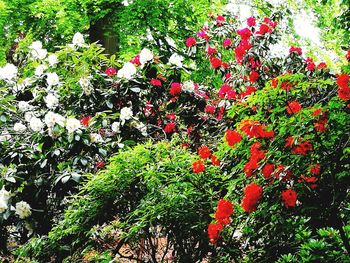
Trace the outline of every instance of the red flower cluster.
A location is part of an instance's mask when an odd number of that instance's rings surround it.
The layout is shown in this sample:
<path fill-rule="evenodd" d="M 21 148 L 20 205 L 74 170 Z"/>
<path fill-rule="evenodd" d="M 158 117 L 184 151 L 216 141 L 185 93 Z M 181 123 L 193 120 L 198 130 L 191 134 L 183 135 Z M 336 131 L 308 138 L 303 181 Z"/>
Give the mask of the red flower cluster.
<path fill-rule="evenodd" d="M 192 37 L 188 37 L 190 38 L 187 38 L 186 42 L 186 46 L 188 47 L 192 47 L 192 46 L 196 45 L 196 39 Z"/>
<path fill-rule="evenodd" d="M 244 131 L 249 138 L 267 138 L 272 137 L 274 136 L 274 132 L 273 130 L 269 131 L 265 130 L 267 129 L 266 126 L 257 121 L 248 119 L 245 119 L 241 121 L 240 128 L 243 132 Z"/>
<path fill-rule="evenodd" d="M 241 135 L 236 131 L 234 130 L 227 130 L 225 134 L 225 138 L 228 145 L 232 147 L 234 147 L 236 143 L 239 143 L 242 139 Z"/>
<path fill-rule="evenodd" d="M 87 126 L 89 126 L 89 123 L 92 118 L 92 116 L 86 116 L 82 117 L 81 121 L 80 121 L 82 125 Z"/>
<path fill-rule="evenodd" d="M 213 165 L 216 166 L 220 166 L 221 163 L 220 160 L 219 161 L 215 155 L 212 155 L 211 160 Z"/>
<path fill-rule="evenodd" d="M 241 205 L 244 210 L 245 211 L 250 213 L 251 212 L 255 211 L 257 207 L 257 205 L 262 196 L 262 194 L 263 190 L 261 186 L 254 183 L 251 183 L 245 187 L 244 194 Z"/>
<path fill-rule="evenodd" d="M 221 223 L 216 223 L 214 224 L 209 224 L 208 227 L 208 234 L 210 243 L 215 244 L 217 241 L 219 237 L 220 232 L 223 230 L 223 225 L 219 224 Z"/>
<path fill-rule="evenodd" d="M 240 64 L 242 63 L 243 59 L 243 58 L 246 53 L 252 46 L 252 44 L 246 39 L 242 39 L 237 47 L 235 48 L 234 53 L 235 51 L 236 62 Z"/>
<path fill-rule="evenodd" d="M 171 122 L 170 122 L 167 124 L 166 125 L 164 129 L 164 132 L 167 133 L 171 133 L 175 132 L 176 127 L 175 123 Z"/>
<path fill-rule="evenodd" d="M 277 21 L 271 21 L 270 18 L 265 17 L 263 21 L 264 23 L 261 24 L 259 29 L 256 33 L 256 34 L 261 35 L 263 35 L 267 33 L 272 33 L 272 31 L 277 25 Z"/>
<path fill-rule="evenodd" d="M 219 97 L 223 99 L 225 98 L 228 99 L 235 99 L 237 94 L 236 93 L 229 85 L 225 83 L 226 84 L 223 84 L 218 92 Z"/>
<path fill-rule="evenodd" d="M 256 87 L 252 86 L 247 86 L 245 91 L 244 91 L 239 94 L 239 98 L 243 99 L 244 98 L 247 96 L 251 95 L 252 93 L 256 91 Z"/>
<path fill-rule="evenodd" d="M 176 96 L 181 93 L 182 89 L 181 87 L 181 83 L 177 83 L 175 82 L 171 84 L 170 91 L 169 91 L 172 96 Z"/>
<path fill-rule="evenodd" d="M 249 17 L 247 20 L 247 24 L 250 28 L 251 27 L 256 25 L 256 19 L 253 17 Z"/>
<path fill-rule="evenodd" d="M 259 77 L 259 74 L 255 71 L 253 69 L 249 75 L 249 81 L 253 83 L 257 81 Z"/>
<path fill-rule="evenodd" d="M 306 63 L 307 70 L 311 71 L 315 71 L 314 70 L 316 66 L 313 60 L 311 59 L 313 58 L 308 57 L 307 56 Z"/>
<path fill-rule="evenodd" d="M 311 188 L 313 189 L 317 187 L 317 184 L 316 183 L 318 179 L 315 176 L 309 177 L 302 175 L 301 175 L 299 180 L 297 181 L 300 182 L 304 182 L 310 185 Z"/>
<path fill-rule="evenodd" d="M 107 69 L 106 67 L 105 74 L 108 76 L 112 76 L 116 74 L 117 72 L 117 70 L 116 69 L 112 67 L 108 67 Z"/>
<path fill-rule="evenodd" d="M 225 22 L 226 21 L 224 16 L 220 15 L 219 17 L 218 15 L 216 19 L 217 25 L 221 26 L 223 22 Z"/>
<path fill-rule="evenodd" d="M 232 44 L 232 40 L 228 38 L 229 39 L 225 39 L 223 42 L 223 46 L 226 47 L 230 47 Z"/>
<path fill-rule="evenodd" d="M 291 46 L 289 50 L 289 53 L 293 53 L 294 52 L 298 54 L 298 55 L 302 55 L 302 49 L 299 47 L 297 47 Z"/>
<path fill-rule="evenodd" d="M 319 132 L 324 132 L 326 129 L 326 125 L 328 121 L 328 116 L 327 112 L 323 112 L 325 113 L 322 113 L 319 119 L 314 125 L 316 131 Z"/>
<path fill-rule="evenodd" d="M 198 160 L 198 161 L 193 162 L 192 167 L 193 172 L 196 173 L 200 173 L 205 171 L 205 165 L 203 161 L 202 160 Z"/>
<path fill-rule="evenodd" d="M 209 45 L 206 51 L 209 56 L 211 56 L 217 52 L 216 48 L 213 48 L 210 46 Z"/>
<path fill-rule="evenodd" d="M 207 159 L 211 156 L 211 152 L 208 146 L 204 145 L 202 146 L 198 149 L 198 152 L 199 156 L 203 159 Z"/>
<path fill-rule="evenodd" d="M 141 65 L 140 59 L 140 55 L 136 55 L 133 59 L 130 60 L 131 63 L 135 65 Z"/>
<path fill-rule="evenodd" d="M 344 73 L 338 76 L 336 81 L 338 86 L 339 86 L 338 93 L 339 98 L 345 101 L 346 101 L 350 100 L 350 88 L 349 86 L 350 76 Z"/>
<path fill-rule="evenodd" d="M 317 69 L 326 69 L 327 68 L 327 64 L 324 62 L 322 62 L 318 64 Z"/>
<path fill-rule="evenodd" d="M 294 207 L 296 204 L 297 197 L 297 193 L 291 189 L 287 189 L 287 190 L 282 191 L 281 195 L 282 201 L 283 201 L 286 208 L 290 207 Z"/>
<path fill-rule="evenodd" d="M 302 109 L 300 108 L 302 108 L 299 102 L 295 101 L 290 101 L 292 102 L 289 102 L 287 107 L 286 109 L 289 115 L 290 113 L 290 115 L 298 112 Z"/>
<path fill-rule="evenodd" d="M 272 164 L 269 163 L 265 164 L 262 170 L 262 172 L 263 176 L 267 179 L 270 178 L 275 169 L 275 165 L 273 164 Z"/>
<path fill-rule="evenodd" d="M 285 147 L 291 147 L 292 149 L 292 153 L 296 155 L 304 155 L 312 151 L 313 150 L 313 146 L 312 145 L 309 141 L 299 142 L 303 140 L 302 138 L 299 138 L 297 142 L 295 140 L 293 136 L 287 137 Z"/>
<path fill-rule="evenodd" d="M 244 169 L 246 176 L 250 176 L 253 174 L 254 170 L 258 168 L 259 166 L 259 164 L 258 163 L 265 158 L 265 151 L 261 150 L 260 151 L 261 145 L 258 141 L 251 146 L 250 151 L 251 155 L 249 161 L 244 165 Z"/>
<path fill-rule="evenodd" d="M 215 57 L 211 57 L 210 60 L 211 66 L 215 69 L 216 69 L 222 65 L 222 62 L 219 58 Z"/>
<path fill-rule="evenodd" d="M 234 212 L 233 205 L 230 201 L 222 199 L 220 199 L 218 203 L 217 208 L 215 214 L 215 218 L 219 224 L 226 225 L 230 223 L 230 217 L 233 213 Z"/>
<path fill-rule="evenodd" d="M 216 107 L 211 105 L 206 105 L 205 109 L 204 110 L 206 113 L 213 114 L 215 113 Z"/>
<path fill-rule="evenodd" d="M 313 164 L 311 165 L 310 166 L 310 173 L 313 175 L 319 175 L 320 173 L 320 164 Z"/>
<path fill-rule="evenodd" d="M 154 86 L 161 87 L 162 85 L 162 84 L 161 80 L 153 78 L 152 78 L 150 82 L 151 85 Z"/>

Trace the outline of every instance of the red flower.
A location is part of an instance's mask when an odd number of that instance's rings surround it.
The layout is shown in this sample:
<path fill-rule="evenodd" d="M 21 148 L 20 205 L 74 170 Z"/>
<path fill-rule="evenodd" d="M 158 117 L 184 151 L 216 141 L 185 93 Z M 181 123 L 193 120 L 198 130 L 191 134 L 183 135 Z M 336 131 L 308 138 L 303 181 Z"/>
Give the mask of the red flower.
<path fill-rule="evenodd" d="M 301 106 L 299 102 L 295 101 L 292 101 L 288 103 L 287 110 L 288 114 L 291 114 L 289 115 L 299 112 L 301 110 Z"/>
<path fill-rule="evenodd" d="M 233 205 L 230 201 L 222 199 L 220 199 L 218 203 L 217 208 L 215 215 L 215 218 L 220 224 L 225 225 L 226 225 L 230 223 L 230 217 L 233 213 L 234 212 Z"/>
<path fill-rule="evenodd" d="M 198 153 L 199 155 L 202 159 L 206 159 L 210 157 L 211 156 L 211 152 L 208 146 L 204 145 L 202 146 L 198 149 Z"/>
<path fill-rule="evenodd" d="M 214 57 L 210 58 L 210 60 L 211 66 L 215 69 L 216 69 L 222 65 L 222 61 L 218 58 L 217 57 Z"/>
<path fill-rule="evenodd" d="M 206 113 L 213 114 L 215 113 L 216 107 L 211 105 L 206 105 L 205 110 Z"/>
<path fill-rule="evenodd" d="M 223 46 L 225 47 L 228 47 L 232 45 L 232 40 L 228 38 L 229 39 L 225 39 L 223 42 Z"/>
<path fill-rule="evenodd" d="M 167 124 L 166 125 L 164 129 L 165 134 L 166 133 L 170 133 L 175 132 L 176 127 L 175 123 L 171 122 Z"/>
<path fill-rule="evenodd" d="M 181 87 L 181 83 L 175 83 L 175 82 L 171 84 L 171 86 L 170 91 L 169 91 L 172 96 L 175 96 L 181 93 L 182 89 Z"/>
<path fill-rule="evenodd" d="M 304 142 L 303 142 L 296 146 L 292 149 L 292 154 L 299 155 L 303 155 L 307 154 L 313 150 L 312 144 L 310 142 L 306 141 Z"/>
<path fill-rule="evenodd" d="M 255 71 L 251 71 L 250 75 L 249 76 L 249 81 L 253 83 L 257 81 L 259 77 L 259 74 Z"/>
<path fill-rule="evenodd" d="M 216 166 L 220 166 L 220 162 L 221 164 L 220 159 L 219 161 L 215 155 L 212 155 L 211 160 L 213 165 Z"/>
<path fill-rule="evenodd" d="M 293 145 L 294 141 L 294 137 L 292 136 L 291 136 L 287 138 L 286 141 L 285 147 L 291 147 Z"/>
<path fill-rule="evenodd" d="M 209 224 L 208 227 L 208 234 L 210 243 L 215 244 L 217 241 L 219 237 L 220 232 L 223 230 L 223 226 L 219 223 L 214 223 L 216 224 Z"/>
<path fill-rule="evenodd" d="M 165 115 L 166 118 L 170 120 L 176 120 L 176 116 L 175 113 L 169 113 Z"/>
<path fill-rule="evenodd" d="M 242 139 L 241 135 L 236 131 L 234 130 L 227 130 L 225 136 L 226 141 L 229 146 L 234 147 L 236 143 L 239 143 Z"/>
<path fill-rule="evenodd" d="M 225 22 L 225 17 L 220 15 L 221 16 L 217 16 L 216 21 L 220 23 Z"/>
<path fill-rule="evenodd" d="M 256 19 L 253 17 L 249 17 L 247 20 L 247 24 L 250 28 L 251 27 L 256 25 Z"/>
<path fill-rule="evenodd" d="M 135 65 L 141 65 L 140 59 L 140 55 L 136 55 L 132 60 L 130 60 L 131 63 Z"/>
<path fill-rule="evenodd" d="M 338 76 L 336 81 L 337 85 L 341 88 L 348 88 L 349 86 L 350 76 L 344 73 Z"/>
<path fill-rule="evenodd" d="M 272 137 L 274 136 L 274 132 L 273 130 L 269 131 L 265 130 L 267 129 L 265 125 L 260 124 L 260 122 L 248 119 L 245 119 L 241 121 L 241 125 L 240 126 L 241 130 L 244 131 L 249 138 L 265 138 Z"/>
<path fill-rule="evenodd" d="M 198 160 L 198 161 L 193 162 L 192 167 L 193 172 L 196 173 L 200 173 L 205 171 L 205 165 L 203 161 L 202 160 Z"/>
<path fill-rule="evenodd" d="M 338 95 L 341 100 L 346 101 L 350 100 L 350 87 L 346 87 L 348 88 L 339 88 L 338 91 Z"/>
<path fill-rule="evenodd" d="M 257 204 L 259 201 L 261 199 L 263 190 L 261 186 L 254 183 L 251 183 L 245 187 L 243 200 L 241 205 L 244 210 L 245 211 L 250 213 L 251 212 L 255 211 L 257 207 Z"/>
<path fill-rule="evenodd" d="M 319 175 L 320 173 L 320 164 L 313 164 L 311 165 L 310 166 L 310 173 L 314 175 Z"/>
<path fill-rule="evenodd" d="M 207 49 L 207 54 L 210 56 L 216 53 L 217 50 L 216 49 L 209 46 Z"/>
<path fill-rule="evenodd" d="M 150 82 L 151 85 L 161 87 L 162 86 L 162 82 L 158 79 L 156 79 L 152 78 Z"/>
<path fill-rule="evenodd" d="M 312 116 L 317 116 L 321 114 L 322 110 L 322 108 L 321 108 L 314 110 L 314 112 L 312 114 Z"/>
<path fill-rule="evenodd" d="M 244 39 L 242 39 L 242 40 L 239 44 L 237 48 L 235 48 L 235 55 L 237 63 L 240 63 L 241 65 L 244 56 L 247 51 L 252 47 L 252 45 L 248 40 Z"/>
<path fill-rule="evenodd" d="M 105 74 L 108 76 L 112 76 L 116 74 L 117 70 L 116 69 L 112 67 L 108 67 L 107 69 L 106 67 Z"/>
<path fill-rule="evenodd" d="M 346 59 L 349 60 L 350 60 L 350 48 L 347 52 L 347 54 L 345 56 Z"/>
<path fill-rule="evenodd" d="M 240 35 L 241 39 L 244 40 L 248 40 L 251 36 L 251 32 L 249 28 L 243 28 L 245 29 L 237 30 L 237 34 Z"/>
<path fill-rule="evenodd" d="M 324 62 L 322 62 L 318 64 L 317 68 L 319 69 L 323 69 L 327 68 L 327 64 Z"/>
<path fill-rule="evenodd" d="M 263 35 L 269 32 L 273 32 L 272 31 L 267 24 L 261 24 L 259 29 L 256 33 L 256 34 L 261 35 Z"/>
<path fill-rule="evenodd" d="M 186 42 L 186 46 L 188 47 L 192 47 L 192 46 L 196 45 L 196 39 L 192 37 L 188 37 L 190 38 L 187 38 Z"/>
<path fill-rule="evenodd" d="M 95 164 L 98 169 L 100 169 L 104 168 L 105 164 L 104 162 L 98 161 L 100 162 L 96 162 L 96 164 Z"/>
<path fill-rule="evenodd" d="M 92 116 L 86 116 L 82 118 L 80 122 L 81 122 L 81 124 L 85 126 L 89 126 L 89 123 L 92 118 Z"/>
<path fill-rule="evenodd" d="M 302 55 L 302 49 L 299 47 L 297 47 L 291 46 L 289 50 L 289 53 L 293 53 L 294 52 L 298 54 L 298 55 Z"/>
<path fill-rule="evenodd" d="M 271 85 L 273 88 L 277 88 L 278 84 L 278 79 L 277 78 L 273 78 L 271 81 Z"/>
<path fill-rule="evenodd" d="M 268 164 L 270 163 L 266 164 L 265 164 L 262 170 L 262 173 L 265 178 L 270 178 L 273 172 L 274 172 L 275 166 L 274 164 Z"/>
<path fill-rule="evenodd" d="M 287 189 L 287 190 L 282 191 L 281 195 L 282 201 L 283 201 L 286 208 L 291 207 L 295 207 L 297 198 L 297 193 L 291 189 Z"/>
<path fill-rule="evenodd" d="M 291 83 L 286 81 L 281 83 L 281 87 L 283 90 L 290 91 L 292 86 L 293 86 L 293 83 Z"/>
<path fill-rule="evenodd" d="M 320 118 L 314 125 L 316 131 L 318 132 L 322 132 L 326 131 L 326 127 L 328 120 L 327 114 L 326 112 L 322 114 Z"/>

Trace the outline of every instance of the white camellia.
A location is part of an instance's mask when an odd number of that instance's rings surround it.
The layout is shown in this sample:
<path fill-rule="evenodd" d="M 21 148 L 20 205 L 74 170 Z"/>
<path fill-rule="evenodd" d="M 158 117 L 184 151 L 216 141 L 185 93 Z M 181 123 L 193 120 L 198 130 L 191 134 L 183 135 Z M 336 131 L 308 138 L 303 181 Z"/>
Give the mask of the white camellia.
<path fill-rule="evenodd" d="M 19 122 L 17 123 L 15 123 L 13 128 L 15 132 L 19 132 L 20 133 L 24 132 L 27 128 L 26 126 Z"/>
<path fill-rule="evenodd" d="M 50 128 L 52 128 L 56 123 L 60 125 L 62 127 L 64 127 L 65 118 L 61 115 L 50 111 L 50 112 L 47 113 L 44 118 L 45 124 Z"/>
<path fill-rule="evenodd" d="M 77 130 L 81 128 L 81 122 L 78 120 L 72 117 L 70 117 L 69 119 L 68 117 L 66 124 L 66 128 L 68 132 L 68 133 L 72 133 Z"/>
<path fill-rule="evenodd" d="M 90 135 L 90 139 L 92 143 L 100 143 L 104 142 L 104 141 L 101 135 L 97 133 L 93 133 L 91 134 Z"/>
<path fill-rule="evenodd" d="M 117 76 L 119 78 L 125 78 L 129 80 L 133 77 L 132 76 L 136 74 L 136 67 L 130 62 L 126 62 L 120 70 L 118 71 Z"/>
<path fill-rule="evenodd" d="M 10 198 L 10 192 L 6 191 L 5 187 L 3 186 L 1 190 L 0 191 L 0 213 L 2 213 L 6 211 L 8 207 L 8 202 Z"/>
<path fill-rule="evenodd" d="M 59 84 L 59 79 L 58 75 L 54 72 L 55 73 L 47 73 L 47 83 L 49 87 L 51 87 Z"/>
<path fill-rule="evenodd" d="M 0 68 L 0 80 L 10 81 L 12 80 L 17 76 L 18 70 L 16 66 L 12 64 L 8 63 L 4 66 L 5 67 Z"/>
<path fill-rule="evenodd" d="M 57 107 L 59 103 L 59 99 L 54 95 L 55 94 L 49 93 L 44 99 L 45 102 L 47 107 L 50 109 L 53 109 Z"/>
<path fill-rule="evenodd" d="M 44 74 L 44 72 L 47 68 L 47 66 L 43 65 L 39 65 L 35 70 L 35 74 L 36 76 L 40 76 Z"/>
<path fill-rule="evenodd" d="M 50 66 L 52 66 L 52 67 L 56 65 L 59 61 L 58 62 L 58 57 L 54 54 L 50 54 L 52 55 L 49 55 L 47 59 Z"/>
<path fill-rule="evenodd" d="M 140 52 L 140 58 L 139 56 L 140 62 L 142 65 L 149 61 L 153 60 L 154 56 L 152 52 L 149 49 L 145 48 Z"/>
<path fill-rule="evenodd" d="M 32 106 L 27 102 L 25 101 L 19 101 L 18 104 L 18 110 L 22 112 L 25 112 L 31 109 Z"/>
<path fill-rule="evenodd" d="M 85 42 L 84 40 L 84 36 L 79 32 L 77 32 L 73 37 L 72 44 L 73 42 L 73 45 L 81 47 Z"/>
<path fill-rule="evenodd" d="M 184 59 L 183 57 L 176 53 L 174 53 L 169 59 L 169 64 L 171 64 L 177 66 L 178 68 L 182 68 L 183 65 L 182 62 Z"/>
<path fill-rule="evenodd" d="M 15 208 L 15 213 L 21 218 L 19 219 L 24 219 L 28 217 L 32 214 L 30 205 L 26 202 L 25 201 L 21 201 L 21 202 L 16 203 Z"/>
<path fill-rule="evenodd" d="M 126 120 L 130 120 L 133 116 L 133 113 L 131 108 L 125 107 L 123 108 L 122 108 L 120 112 L 120 117 L 121 123 L 123 126 Z"/>
<path fill-rule="evenodd" d="M 116 133 L 120 133 L 120 122 L 113 122 L 111 126 L 112 131 Z"/>
<path fill-rule="evenodd" d="M 34 116 L 34 117 L 31 118 L 30 123 L 30 127 L 33 131 L 37 132 L 41 131 L 44 127 L 44 123 L 38 118 Z"/>

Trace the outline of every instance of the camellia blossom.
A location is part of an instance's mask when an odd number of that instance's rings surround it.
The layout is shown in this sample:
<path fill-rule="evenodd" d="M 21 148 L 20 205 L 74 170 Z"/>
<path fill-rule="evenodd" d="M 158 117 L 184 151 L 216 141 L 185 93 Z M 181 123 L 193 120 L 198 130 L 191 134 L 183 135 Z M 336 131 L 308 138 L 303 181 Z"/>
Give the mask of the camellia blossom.
<path fill-rule="evenodd" d="M 286 208 L 293 207 L 295 207 L 297 198 L 297 194 L 294 190 L 290 189 L 287 189 L 282 191 L 281 196 L 283 202 Z"/>
<path fill-rule="evenodd" d="M 15 123 L 13 129 L 15 132 L 23 133 L 27 128 L 26 126 L 19 122 L 17 123 Z"/>
<path fill-rule="evenodd" d="M 90 121 L 92 118 L 92 116 L 84 116 L 80 121 L 82 125 L 87 126 L 85 127 L 89 126 Z"/>
<path fill-rule="evenodd" d="M 249 81 L 253 83 L 257 81 L 259 78 L 259 74 L 255 71 L 253 69 L 249 75 Z"/>
<path fill-rule="evenodd" d="M 116 133 L 120 133 L 120 126 L 121 126 L 120 122 L 113 122 L 111 126 L 112 131 Z"/>
<path fill-rule="evenodd" d="M 123 126 L 126 120 L 130 120 L 133 116 L 133 112 L 131 108 L 127 107 L 123 107 L 120 112 L 120 117 L 121 123 Z"/>
<path fill-rule="evenodd" d="M 215 214 L 215 218 L 219 224 L 226 225 L 230 223 L 230 218 L 233 213 L 234 213 L 233 204 L 229 201 L 224 199 L 220 199 L 218 203 L 217 208 Z"/>
<path fill-rule="evenodd" d="M 247 20 L 247 25 L 250 27 L 252 27 L 256 25 L 256 19 L 253 17 L 249 17 Z"/>
<path fill-rule="evenodd" d="M 320 173 L 320 164 L 313 164 L 311 165 L 310 166 L 310 173 L 313 175 L 319 175 Z"/>
<path fill-rule="evenodd" d="M 289 53 L 293 53 L 293 52 L 299 55 L 302 55 L 302 49 L 299 47 L 297 47 L 291 46 L 289 50 Z"/>
<path fill-rule="evenodd" d="M 50 66 L 52 67 L 56 65 L 59 61 L 57 55 L 53 54 L 52 54 L 50 55 L 49 55 L 47 59 Z"/>
<path fill-rule="evenodd" d="M 208 227 L 208 234 L 210 243 L 215 244 L 217 241 L 219 237 L 220 233 L 223 229 L 223 227 L 220 223 L 217 223 L 213 224 L 209 224 Z"/>
<path fill-rule="evenodd" d="M 45 115 L 44 120 L 46 125 L 50 128 L 54 127 L 54 126 L 56 123 L 62 127 L 64 127 L 65 119 L 63 116 L 57 113 L 55 113 L 51 111 L 50 111 Z"/>
<path fill-rule="evenodd" d="M 196 39 L 192 37 L 188 37 L 190 38 L 187 38 L 186 42 L 186 46 L 188 47 L 192 47 L 192 46 L 196 45 Z"/>
<path fill-rule="evenodd" d="M 59 100 L 54 94 L 50 93 L 44 98 L 44 102 L 45 101 L 47 107 L 50 109 L 54 109 L 58 106 L 59 102 Z"/>
<path fill-rule="evenodd" d="M 216 69 L 222 65 L 222 61 L 218 58 L 217 57 L 214 57 L 210 58 L 210 60 L 211 66 L 215 69 Z"/>
<path fill-rule="evenodd" d="M 270 163 L 266 164 L 265 164 L 262 170 L 262 175 L 266 178 L 270 178 L 275 169 L 275 165 Z"/>
<path fill-rule="evenodd" d="M 150 84 L 153 86 L 161 87 L 162 85 L 162 84 L 161 80 L 153 78 L 150 80 Z"/>
<path fill-rule="evenodd" d="M 5 66 L 0 68 L 0 80 L 10 81 L 14 79 L 17 76 L 18 70 L 16 66 L 12 64 L 8 63 Z"/>
<path fill-rule="evenodd" d="M 198 161 L 193 162 L 192 167 L 193 172 L 196 173 L 200 173 L 205 171 L 205 165 L 203 161 L 202 160 L 198 160 Z"/>
<path fill-rule="evenodd" d="M 55 86 L 59 84 L 59 78 L 57 74 L 55 73 L 47 73 L 47 83 L 49 87 Z"/>
<path fill-rule="evenodd" d="M 290 101 L 292 102 L 289 102 L 286 109 L 288 113 L 288 114 L 292 115 L 290 114 L 294 114 L 300 111 L 302 107 L 301 106 L 299 102 L 295 101 Z"/>
<path fill-rule="evenodd" d="M 185 58 L 180 55 L 176 53 L 174 53 L 174 55 L 173 53 L 169 59 L 169 64 L 174 65 L 179 68 L 182 68 L 183 64 L 182 62 L 184 59 Z"/>
<path fill-rule="evenodd" d="M 142 65 L 148 62 L 153 60 L 154 56 L 152 52 L 149 49 L 145 48 L 143 49 L 142 49 L 139 55 L 139 60 L 141 64 Z"/>
<path fill-rule="evenodd" d="M 167 123 L 164 129 L 164 132 L 167 133 L 171 133 L 175 132 L 176 128 L 176 127 L 175 123 L 171 122 L 170 122 L 168 123 Z"/>
<path fill-rule="evenodd" d="M 274 135 L 274 131 L 272 130 L 268 131 L 266 126 L 262 124 L 258 121 L 253 120 L 249 119 L 243 119 L 240 124 L 240 128 L 248 137 L 249 138 L 266 138 L 273 137 Z"/>
<path fill-rule="evenodd" d="M 232 147 L 233 147 L 242 140 L 242 136 L 235 130 L 227 130 L 225 134 L 225 138 L 228 145 Z"/>
<path fill-rule="evenodd" d="M 263 190 L 261 186 L 254 183 L 250 183 L 252 184 L 247 185 L 244 190 L 244 197 L 243 197 L 241 205 L 244 210 L 244 211 L 249 213 L 253 212 L 257 209 L 257 205 L 262 196 L 262 194 Z"/>
<path fill-rule="evenodd" d="M 207 159 L 211 156 L 211 152 L 208 146 L 205 145 L 201 146 L 198 150 L 198 155 L 203 159 Z"/>
<path fill-rule="evenodd" d="M 118 71 L 117 76 L 119 78 L 124 78 L 130 80 L 136 74 L 137 70 L 135 66 L 130 62 L 126 62 L 120 70 Z"/>
<path fill-rule="evenodd" d="M 116 69 L 112 67 L 108 67 L 107 69 L 106 67 L 105 74 L 108 76 L 114 76 L 117 72 L 117 70 Z"/>
<path fill-rule="evenodd" d="M 30 127 L 33 131 L 37 132 L 41 131 L 44 127 L 44 123 L 38 118 L 36 117 L 32 117 L 30 121 Z"/>
<path fill-rule="evenodd" d="M 181 85 L 181 83 L 179 83 L 173 82 L 171 85 L 169 92 L 172 96 L 176 96 L 180 94 L 182 90 Z"/>

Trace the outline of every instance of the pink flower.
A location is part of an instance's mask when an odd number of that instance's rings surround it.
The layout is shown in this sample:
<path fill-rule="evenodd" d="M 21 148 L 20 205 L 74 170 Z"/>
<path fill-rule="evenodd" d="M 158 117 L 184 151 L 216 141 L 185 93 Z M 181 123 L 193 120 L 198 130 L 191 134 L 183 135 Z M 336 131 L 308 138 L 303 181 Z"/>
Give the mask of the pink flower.
<path fill-rule="evenodd" d="M 228 38 L 229 39 L 225 39 L 223 42 L 223 46 L 225 47 L 228 47 L 232 45 L 232 40 Z"/>
<path fill-rule="evenodd" d="M 188 37 L 190 38 L 187 38 L 186 42 L 186 46 L 188 47 L 192 47 L 192 46 L 196 45 L 196 39 L 192 37 Z"/>
<path fill-rule="evenodd" d="M 116 74 L 117 70 L 116 69 L 112 67 L 108 67 L 107 69 L 106 67 L 105 74 L 108 76 L 112 76 Z"/>
<path fill-rule="evenodd" d="M 162 85 L 161 81 L 158 79 L 153 79 L 155 78 L 151 79 L 150 83 L 151 85 L 161 87 Z"/>
<path fill-rule="evenodd" d="M 181 93 L 182 89 L 181 87 L 181 83 L 175 83 L 175 82 L 171 84 L 171 86 L 170 91 L 169 91 L 172 96 L 175 96 Z"/>
<path fill-rule="evenodd" d="M 249 17 L 247 20 L 247 24 L 250 28 L 251 27 L 256 25 L 256 19 L 253 17 Z"/>

